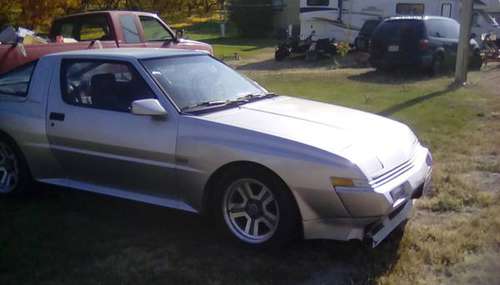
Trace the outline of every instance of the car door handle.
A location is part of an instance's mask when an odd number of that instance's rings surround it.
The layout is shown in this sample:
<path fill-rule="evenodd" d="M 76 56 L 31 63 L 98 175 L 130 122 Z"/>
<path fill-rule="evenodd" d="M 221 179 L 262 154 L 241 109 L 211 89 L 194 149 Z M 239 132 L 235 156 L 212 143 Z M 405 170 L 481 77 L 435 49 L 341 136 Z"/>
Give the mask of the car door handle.
<path fill-rule="evenodd" d="M 50 121 L 51 120 L 60 121 L 64 121 L 65 117 L 65 115 L 66 114 L 62 113 L 51 112 L 49 116 Z"/>

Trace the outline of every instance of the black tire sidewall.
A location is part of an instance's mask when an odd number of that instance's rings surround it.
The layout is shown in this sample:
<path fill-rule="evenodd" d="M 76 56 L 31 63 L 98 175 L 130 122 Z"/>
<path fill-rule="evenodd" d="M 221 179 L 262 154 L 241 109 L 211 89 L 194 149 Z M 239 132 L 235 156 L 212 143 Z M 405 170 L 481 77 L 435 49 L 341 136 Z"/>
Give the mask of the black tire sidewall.
<path fill-rule="evenodd" d="M 257 168 L 250 167 L 236 170 L 226 173 L 216 186 L 220 191 L 216 194 L 214 213 L 216 221 L 217 227 L 223 234 L 245 245 L 256 248 L 274 248 L 283 246 L 296 239 L 300 236 L 299 225 L 299 216 L 297 207 L 293 196 L 286 185 L 277 177 L 271 174 L 267 171 L 261 170 Z M 223 208 L 223 202 L 226 191 L 229 191 L 229 186 L 239 179 L 253 179 L 258 181 L 265 185 L 273 194 L 278 204 L 280 215 L 278 227 L 274 235 L 268 240 L 262 243 L 249 243 L 238 238 L 231 230 L 224 217 Z"/>
<path fill-rule="evenodd" d="M 431 71 L 431 76 L 438 76 L 442 74 L 444 70 L 444 61 L 442 56 L 440 55 L 436 55 L 432 62 Z"/>
<path fill-rule="evenodd" d="M 0 142 L 7 145 L 15 154 L 18 166 L 19 175 L 18 179 L 19 179 L 18 183 L 14 190 L 8 193 L 0 193 L 0 197 L 15 196 L 27 193 L 32 180 L 30 172 L 25 159 L 21 152 L 15 143 L 14 143 L 8 138 L 0 134 Z"/>

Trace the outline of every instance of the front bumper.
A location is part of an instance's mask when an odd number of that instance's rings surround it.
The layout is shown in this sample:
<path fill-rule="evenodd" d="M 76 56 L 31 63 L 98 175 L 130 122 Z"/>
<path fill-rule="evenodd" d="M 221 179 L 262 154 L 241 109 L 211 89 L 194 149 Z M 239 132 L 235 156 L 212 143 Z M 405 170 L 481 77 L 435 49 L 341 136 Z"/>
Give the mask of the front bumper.
<path fill-rule="evenodd" d="M 420 147 L 411 160 L 400 167 L 390 171 L 387 179 L 367 187 L 354 188 L 350 187 L 336 187 L 336 191 L 350 215 L 350 218 L 332 218 L 303 221 L 304 235 L 306 239 L 327 239 L 346 240 L 357 239 L 362 240 L 367 237 L 371 238 L 375 246 L 388 236 L 393 230 L 410 216 L 414 199 L 420 198 L 431 185 L 432 159 L 430 152 L 426 148 Z"/>

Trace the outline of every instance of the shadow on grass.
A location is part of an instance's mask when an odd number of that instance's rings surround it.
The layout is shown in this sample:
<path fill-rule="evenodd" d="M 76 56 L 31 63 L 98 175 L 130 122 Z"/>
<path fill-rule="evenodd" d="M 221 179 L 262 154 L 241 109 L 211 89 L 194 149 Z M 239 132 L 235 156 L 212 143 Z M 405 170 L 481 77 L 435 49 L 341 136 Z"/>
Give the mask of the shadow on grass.
<path fill-rule="evenodd" d="M 446 89 L 430 93 L 426 95 L 414 98 L 410 100 L 397 104 L 386 109 L 378 113 L 380 115 L 385 116 L 389 116 L 408 108 L 410 108 L 414 106 L 424 102 L 428 100 L 448 94 L 448 93 L 456 90 L 460 87 L 459 86 L 453 85 L 449 85 Z"/>
<path fill-rule="evenodd" d="M 422 81 L 429 80 L 430 76 L 423 71 L 417 69 L 405 68 L 400 68 L 389 71 L 371 70 L 365 73 L 353 75 L 348 77 L 348 79 L 365 83 L 392 84 L 396 85 L 403 84 L 407 84 L 414 83 Z M 448 76 L 447 74 L 442 76 Z"/>
<path fill-rule="evenodd" d="M 374 250 L 360 242 L 299 241 L 283 249 L 270 251 L 250 249 L 216 233 L 213 224 L 198 216 L 128 201 L 46 186 L 40 186 L 46 189 L 29 198 L 0 200 L 0 284 L 65 284 L 69 281 L 73 284 L 97 283 L 102 284 L 244 284 L 373 284 L 381 274 L 390 270 L 398 258 L 399 238 L 393 237 Z"/>

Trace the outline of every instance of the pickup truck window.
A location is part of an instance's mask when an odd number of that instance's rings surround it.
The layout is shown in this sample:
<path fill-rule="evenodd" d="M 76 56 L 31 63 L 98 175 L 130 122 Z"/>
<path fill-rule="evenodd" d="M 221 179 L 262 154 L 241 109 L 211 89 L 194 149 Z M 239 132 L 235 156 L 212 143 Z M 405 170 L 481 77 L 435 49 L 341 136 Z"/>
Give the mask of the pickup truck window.
<path fill-rule="evenodd" d="M 33 62 L 28 64 L 14 70 L 1 76 L 0 77 L 0 95 L 8 95 L 24 97 L 27 96 L 30 82 L 32 75 L 36 62 Z"/>
<path fill-rule="evenodd" d="M 132 102 L 136 100 L 155 98 L 154 94 L 133 67 L 127 63 L 113 61 L 91 60 L 64 60 L 62 65 L 61 76 L 61 84 L 63 100 L 68 104 L 85 107 L 124 112 L 129 112 Z"/>
<path fill-rule="evenodd" d="M 102 15 L 95 15 L 97 16 L 83 18 L 83 20 L 80 25 L 80 31 L 78 40 L 82 41 L 101 40 L 112 40 L 109 29 L 109 25 L 107 21 L 106 16 Z"/>
<path fill-rule="evenodd" d="M 153 17 L 144 16 L 140 16 L 140 20 L 143 27 L 145 40 L 146 42 L 159 41 L 163 41 L 172 40 L 173 36 L 171 34 L 158 20 Z"/>
<path fill-rule="evenodd" d="M 141 42 L 135 21 L 135 17 L 131 15 L 124 15 L 120 16 L 120 23 L 121 27 L 124 37 L 125 42 L 128 43 L 139 43 Z"/>
<path fill-rule="evenodd" d="M 52 29 L 51 36 L 53 41 L 57 36 L 61 35 L 66 38 L 72 38 L 79 41 L 106 40 L 110 40 L 113 38 L 111 34 L 110 27 L 107 16 L 104 14 L 98 14 L 94 15 L 89 15 L 69 18 L 55 21 L 53 31 Z"/>

